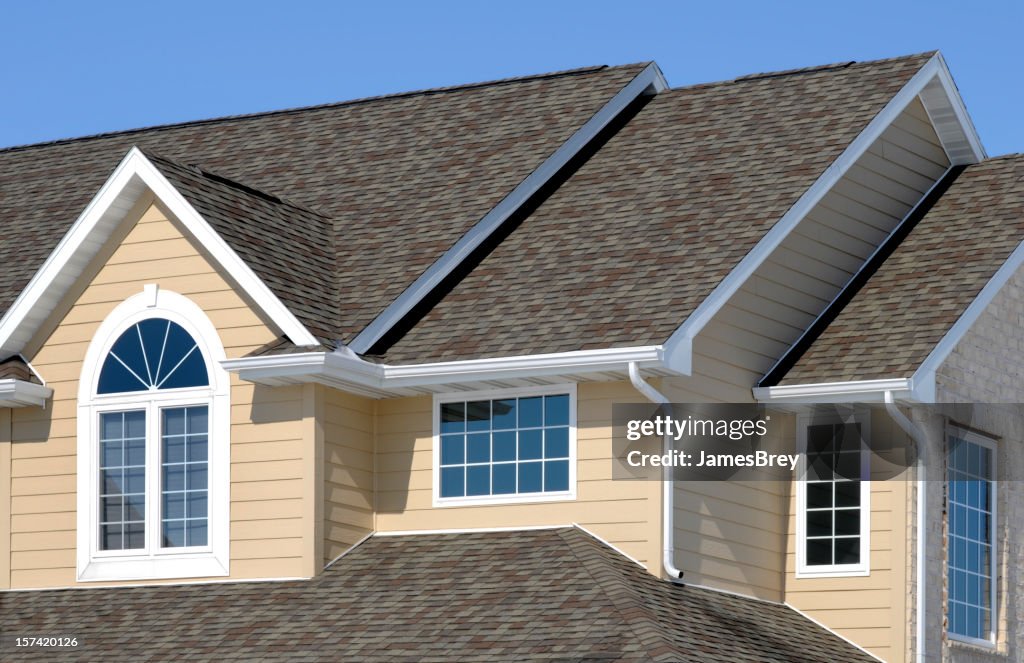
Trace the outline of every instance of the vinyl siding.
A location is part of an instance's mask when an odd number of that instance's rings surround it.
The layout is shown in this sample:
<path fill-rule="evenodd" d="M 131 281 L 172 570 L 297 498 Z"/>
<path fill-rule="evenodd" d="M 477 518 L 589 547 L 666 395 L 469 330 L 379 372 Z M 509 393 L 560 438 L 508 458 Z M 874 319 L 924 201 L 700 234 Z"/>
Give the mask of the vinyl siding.
<path fill-rule="evenodd" d="M 577 496 L 576 500 L 559 502 L 434 508 L 432 494 L 432 398 L 423 396 L 379 401 L 377 422 L 378 530 L 383 532 L 434 529 L 560 525 L 577 523 L 605 539 L 642 563 L 653 573 L 660 574 L 660 481 L 612 479 L 612 403 L 646 402 L 627 382 L 578 384 L 577 445 L 578 451 Z"/>
<path fill-rule="evenodd" d="M 74 586 L 76 555 L 76 427 L 78 382 L 84 354 L 99 324 L 115 306 L 150 282 L 189 297 L 204 310 L 220 333 L 228 357 L 242 356 L 277 336 L 157 206 L 147 204 L 131 214 L 110 250 L 102 254 L 49 321 L 28 356 L 54 392 L 54 399 L 45 409 L 23 408 L 13 410 L 10 472 L 10 586 L 15 587 Z M 304 395 L 301 388 L 268 389 L 231 378 L 231 578 L 300 576 L 312 566 L 302 544 L 309 526 L 303 519 L 311 499 L 303 464 L 311 425 L 304 426 Z"/>
<path fill-rule="evenodd" d="M 327 563 L 349 548 L 374 529 L 374 439 L 376 402 L 332 389 L 321 388 L 324 400 L 323 418 L 324 434 L 324 535 L 323 562 Z"/>

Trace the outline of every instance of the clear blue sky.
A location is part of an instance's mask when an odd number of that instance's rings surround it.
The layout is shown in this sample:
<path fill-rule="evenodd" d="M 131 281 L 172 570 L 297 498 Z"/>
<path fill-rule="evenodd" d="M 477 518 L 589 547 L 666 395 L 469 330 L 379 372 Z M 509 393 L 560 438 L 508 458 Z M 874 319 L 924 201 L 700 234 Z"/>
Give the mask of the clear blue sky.
<path fill-rule="evenodd" d="M 591 65 L 657 60 L 672 86 L 731 78 L 743 74 L 851 60 L 864 60 L 938 49 L 942 50 L 990 155 L 1024 151 L 1024 131 L 1019 109 L 1024 107 L 1024 2 L 905 1 L 799 2 L 585 2 L 517 0 L 506 2 L 235 2 L 178 0 L 118 2 L 7 1 L 0 12 L 0 83 L 0 147 L 135 127 L 336 101 L 372 95 Z"/>

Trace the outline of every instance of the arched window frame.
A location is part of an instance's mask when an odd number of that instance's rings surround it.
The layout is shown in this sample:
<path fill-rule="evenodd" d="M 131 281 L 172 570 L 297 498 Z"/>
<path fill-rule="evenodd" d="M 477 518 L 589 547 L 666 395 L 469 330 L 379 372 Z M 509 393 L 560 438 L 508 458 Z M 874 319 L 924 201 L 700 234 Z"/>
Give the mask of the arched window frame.
<path fill-rule="evenodd" d="M 201 308 L 183 295 L 147 284 L 142 292 L 130 297 L 116 307 L 100 325 L 87 350 L 80 374 L 77 421 L 78 438 L 77 449 L 77 577 L 79 581 L 137 580 L 173 578 L 225 576 L 229 573 L 230 436 L 230 376 L 220 365 L 226 356 L 217 330 Z M 208 546 L 186 548 L 164 548 L 160 546 L 160 440 L 158 412 L 160 408 L 202 404 L 209 406 L 208 462 Z M 102 411 L 147 410 L 146 459 L 146 542 L 144 549 L 122 550 L 99 550 L 99 422 Z M 152 318 L 164 318 L 181 326 L 196 342 L 206 364 L 210 386 L 110 394 L 97 394 L 100 371 L 112 347 L 121 334 L 139 322 Z"/>

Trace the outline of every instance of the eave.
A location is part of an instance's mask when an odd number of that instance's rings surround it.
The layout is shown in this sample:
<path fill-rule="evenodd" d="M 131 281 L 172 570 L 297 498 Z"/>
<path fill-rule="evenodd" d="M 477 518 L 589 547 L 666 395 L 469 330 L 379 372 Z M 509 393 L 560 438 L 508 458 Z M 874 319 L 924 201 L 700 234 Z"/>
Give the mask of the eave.
<path fill-rule="evenodd" d="M 374 398 L 383 398 L 488 388 L 507 388 L 569 382 L 628 380 L 628 367 L 633 362 L 648 376 L 664 376 L 681 374 L 666 363 L 663 348 L 659 346 L 631 347 L 407 365 L 376 364 L 362 359 L 349 350 L 231 359 L 222 362 L 222 366 L 245 380 L 268 386 L 280 386 L 314 382 Z"/>

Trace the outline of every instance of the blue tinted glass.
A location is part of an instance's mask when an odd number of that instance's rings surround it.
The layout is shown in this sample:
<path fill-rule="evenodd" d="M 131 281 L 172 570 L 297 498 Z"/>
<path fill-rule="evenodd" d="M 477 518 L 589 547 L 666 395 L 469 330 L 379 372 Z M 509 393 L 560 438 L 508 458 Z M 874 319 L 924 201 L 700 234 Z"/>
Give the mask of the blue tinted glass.
<path fill-rule="evenodd" d="M 440 419 L 441 429 L 441 433 L 452 433 L 463 432 L 465 429 L 465 403 L 449 403 L 441 405 L 441 415 Z"/>
<path fill-rule="evenodd" d="M 467 431 L 486 431 L 490 430 L 490 401 L 466 402 Z"/>
<path fill-rule="evenodd" d="M 203 546 L 207 545 L 207 519 L 200 519 L 198 520 L 189 521 L 186 527 L 186 545 L 191 546 Z"/>
<path fill-rule="evenodd" d="M 519 432 L 519 453 L 518 458 L 521 460 L 530 460 L 542 458 L 543 452 L 542 450 L 543 430 L 523 430 Z"/>
<path fill-rule="evenodd" d="M 569 423 L 569 402 L 568 395 L 545 396 L 545 426 L 567 426 Z"/>
<path fill-rule="evenodd" d="M 188 493 L 186 516 L 191 519 L 202 518 L 206 518 L 208 509 L 207 492 L 205 490 Z"/>
<path fill-rule="evenodd" d="M 546 429 L 544 433 L 545 441 L 545 445 L 544 458 L 567 458 L 569 454 L 568 428 L 555 428 L 553 429 Z"/>
<path fill-rule="evenodd" d="M 163 479 L 162 483 L 164 491 L 183 491 L 185 488 L 185 472 L 184 465 L 166 465 L 163 469 Z"/>
<path fill-rule="evenodd" d="M 516 460 L 516 431 L 493 432 L 493 459 L 495 462 Z"/>
<path fill-rule="evenodd" d="M 101 442 L 100 463 L 101 467 L 105 468 L 110 467 L 119 467 L 123 465 L 123 456 L 122 452 L 123 442 L 118 439 Z"/>
<path fill-rule="evenodd" d="M 459 497 L 464 496 L 465 492 L 464 482 L 465 474 L 465 469 L 462 467 L 448 467 L 441 469 L 440 484 L 440 489 L 441 497 Z"/>
<path fill-rule="evenodd" d="M 185 520 L 179 520 L 169 521 L 165 520 L 163 523 L 163 547 L 180 547 L 185 545 Z"/>
<path fill-rule="evenodd" d="M 206 463 L 190 463 L 186 465 L 186 490 L 191 491 L 201 490 L 205 491 L 208 486 L 208 480 L 207 467 Z"/>
<path fill-rule="evenodd" d="M 516 465 L 512 463 L 493 465 L 492 480 L 492 490 L 493 494 L 511 494 L 516 492 Z"/>
<path fill-rule="evenodd" d="M 518 418 L 520 428 L 527 427 L 540 427 L 543 422 L 543 397 L 519 398 L 518 405 L 519 412 Z"/>
<path fill-rule="evenodd" d="M 517 418 L 516 399 L 495 400 L 492 405 L 493 411 L 492 425 L 495 430 L 503 429 L 506 430 L 515 428 L 517 424 Z"/>
<path fill-rule="evenodd" d="M 542 463 L 538 462 L 520 463 L 518 469 L 518 493 L 525 493 L 540 492 L 542 489 Z"/>
<path fill-rule="evenodd" d="M 104 363 L 100 373 L 97 392 L 100 394 L 130 392 L 145 391 L 148 387 L 124 367 L 113 356 L 108 356 Z"/>
<path fill-rule="evenodd" d="M 544 490 L 549 492 L 556 491 L 567 491 L 569 488 L 569 468 L 568 461 L 563 460 L 557 461 L 546 461 L 544 471 Z"/>
<path fill-rule="evenodd" d="M 461 435 L 442 435 L 441 440 L 441 465 L 447 465 L 460 464 L 464 463 L 464 454 L 465 436 Z"/>
<path fill-rule="evenodd" d="M 163 517 L 166 519 L 183 519 L 185 516 L 185 493 L 180 492 L 176 493 L 165 493 L 163 496 Z"/>
<path fill-rule="evenodd" d="M 490 494 L 490 466 L 471 466 L 466 468 L 466 494 L 474 496 L 486 495 Z"/>
<path fill-rule="evenodd" d="M 477 433 L 467 435 L 467 449 L 466 453 L 467 457 L 466 463 L 483 463 L 490 462 L 490 435 L 487 433 Z"/>
<path fill-rule="evenodd" d="M 158 384 L 160 389 L 169 389 L 205 386 L 209 384 L 206 365 L 202 355 L 197 347 Z"/>
<path fill-rule="evenodd" d="M 113 345 L 101 369 L 98 387 L 99 394 L 143 391 L 153 388 L 174 388 L 204 386 L 209 384 L 205 362 L 192 337 L 179 325 L 163 319 L 149 319 L 134 325 L 121 334 Z"/>

